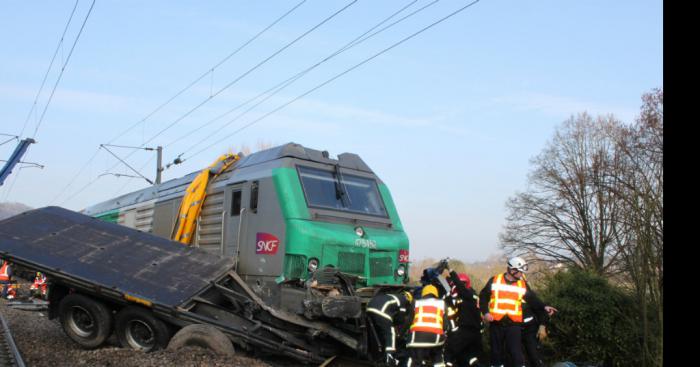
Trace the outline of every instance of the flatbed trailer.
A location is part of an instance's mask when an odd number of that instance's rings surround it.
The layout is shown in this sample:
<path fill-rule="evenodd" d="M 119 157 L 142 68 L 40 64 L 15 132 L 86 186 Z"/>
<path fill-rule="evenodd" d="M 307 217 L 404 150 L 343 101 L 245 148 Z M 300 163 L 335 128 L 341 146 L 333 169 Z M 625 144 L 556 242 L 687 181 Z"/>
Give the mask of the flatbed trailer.
<path fill-rule="evenodd" d="M 320 363 L 336 355 L 352 355 L 355 359 L 372 360 L 377 336 L 368 324 L 363 310 L 353 310 L 354 316 L 339 324 L 320 319 L 313 320 L 285 310 L 269 307 L 234 270 L 234 258 L 221 257 L 156 236 L 58 207 L 44 207 L 0 221 L 0 258 L 20 266 L 45 273 L 49 281 L 49 319 L 59 318 L 66 335 L 85 348 L 97 348 L 114 331 L 123 346 L 146 351 L 164 348 L 174 332 L 191 324 L 203 324 L 222 333 L 237 347 L 253 351 L 287 356 L 306 363 Z M 332 314 L 335 299 L 360 296 L 350 289 L 345 294 L 324 298 L 319 307 Z"/>

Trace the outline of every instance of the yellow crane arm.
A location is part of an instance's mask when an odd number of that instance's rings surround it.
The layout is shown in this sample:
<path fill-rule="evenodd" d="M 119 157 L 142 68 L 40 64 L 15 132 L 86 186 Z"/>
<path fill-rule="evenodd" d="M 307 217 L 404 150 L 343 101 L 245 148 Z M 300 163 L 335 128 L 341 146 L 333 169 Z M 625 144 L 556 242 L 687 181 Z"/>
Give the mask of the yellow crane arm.
<path fill-rule="evenodd" d="M 214 179 L 241 158 L 239 154 L 229 154 L 221 155 L 213 164 L 200 172 L 187 188 L 181 202 L 176 220 L 171 236 L 172 239 L 187 245 L 191 244 L 196 227 L 197 220 L 205 199 L 206 199 L 206 193 L 209 182 Z"/>

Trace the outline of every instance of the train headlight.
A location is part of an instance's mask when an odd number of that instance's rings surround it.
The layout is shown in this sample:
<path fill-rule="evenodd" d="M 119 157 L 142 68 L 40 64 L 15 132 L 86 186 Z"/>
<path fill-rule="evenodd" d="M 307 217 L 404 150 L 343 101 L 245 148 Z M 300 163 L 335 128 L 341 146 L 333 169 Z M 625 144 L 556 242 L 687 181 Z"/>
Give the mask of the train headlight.
<path fill-rule="evenodd" d="M 314 258 L 311 258 L 308 263 L 308 271 L 313 273 L 314 272 L 318 269 L 319 262 L 318 259 Z"/>
<path fill-rule="evenodd" d="M 355 227 L 355 232 L 359 237 L 363 237 L 365 233 L 363 229 L 364 228 L 357 226 L 359 227 Z"/>
<path fill-rule="evenodd" d="M 406 273 L 406 270 L 404 265 L 399 265 L 396 271 L 396 275 L 399 277 L 404 277 Z"/>

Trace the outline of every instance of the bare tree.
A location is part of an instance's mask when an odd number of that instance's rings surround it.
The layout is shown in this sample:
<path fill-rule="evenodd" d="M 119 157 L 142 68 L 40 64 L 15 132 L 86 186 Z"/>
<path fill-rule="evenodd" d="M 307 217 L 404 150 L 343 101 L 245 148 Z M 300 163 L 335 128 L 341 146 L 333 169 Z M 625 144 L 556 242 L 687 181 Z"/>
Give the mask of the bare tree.
<path fill-rule="evenodd" d="M 622 254 L 628 283 L 632 285 L 640 307 L 643 343 L 642 348 L 644 365 L 662 366 L 663 357 L 663 90 L 657 89 L 643 96 L 643 104 L 637 124 L 621 131 L 617 137 L 618 149 L 621 153 L 623 164 L 622 169 L 614 173 L 611 188 L 621 200 L 623 206 L 619 236 L 625 244 Z"/>
<path fill-rule="evenodd" d="M 620 237 L 616 236 L 621 207 L 620 202 L 615 193 L 608 190 L 610 174 L 618 169 L 620 158 L 612 132 L 622 129 L 622 124 L 612 116 L 593 118 L 585 112 L 564 122 L 556 131 L 553 138 L 539 155 L 532 159 L 533 168 L 528 178 L 528 189 L 522 193 L 518 193 L 507 201 L 508 216 L 504 230 L 500 235 L 501 245 L 508 253 L 521 255 L 542 261 L 587 269 L 600 274 L 613 274 L 620 270 L 618 264 L 621 248 Z"/>
<path fill-rule="evenodd" d="M 641 113 L 635 124 L 628 126 L 623 125 L 610 116 L 593 119 L 585 113 L 565 122 L 557 131 L 542 153 L 532 160 L 533 167 L 526 192 L 517 194 L 506 203 L 509 211 L 506 225 L 501 235 L 501 246 L 509 252 L 524 255 L 546 262 L 555 262 L 586 269 L 611 277 L 617 284 L 634 292 L 640 314 L 628 316 L 639 322 L 643 366 L 663 366 L 663 90 L 657 89 L 644 95 Z"/>

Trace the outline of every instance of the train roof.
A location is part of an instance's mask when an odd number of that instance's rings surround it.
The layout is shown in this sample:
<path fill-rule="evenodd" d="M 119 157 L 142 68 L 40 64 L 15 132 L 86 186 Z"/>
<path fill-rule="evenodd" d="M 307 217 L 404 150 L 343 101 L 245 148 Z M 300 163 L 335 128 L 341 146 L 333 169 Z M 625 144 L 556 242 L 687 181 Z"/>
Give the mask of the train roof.
<path fill-rule="evenodd" d="M 296 143 L 292 142 L 257 152 L 243 157 L 217 179 L 217 183 L 239 180 L 238 176 L 227 172 L 238 172 L 248 168 L 253 169 L 257 166 L 265 166 L 267 170 L 271 167 L 293 167 L 295 159 L 325 164 L 332 164 L 345 168 L 373 174 L 373 172 L 357 154 L 351 153 L 343 153 L 338 155 L 336 159 L 331 158 L 327 151 L 322 151 L 308 148 Z M 182 177 L 177 178 L 108 200 L 83 209 L 82 213 L 90 215 L 97 215 L 141 202 L 160 199 L 184 190 L 202 170 L 200 169 Z M 276 166 L 275 161 L 279 162 Z"/>

